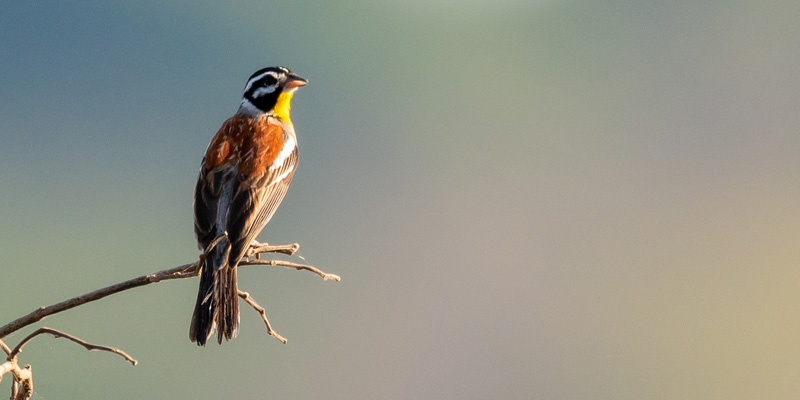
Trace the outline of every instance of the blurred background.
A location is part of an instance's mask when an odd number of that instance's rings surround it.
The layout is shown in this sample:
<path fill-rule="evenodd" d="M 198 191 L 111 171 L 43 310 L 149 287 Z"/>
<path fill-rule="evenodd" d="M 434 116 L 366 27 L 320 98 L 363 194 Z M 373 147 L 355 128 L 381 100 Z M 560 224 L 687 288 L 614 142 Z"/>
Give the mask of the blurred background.
<path fill-rule="evenodd" d="M 292 117 L 299 137 L 300 166 L 285 201 L 259 239 L 275 244 L 299 242 L 304 260 L 342 278 L 341 282 L 324 282 L 313 274 L 275 268 L 245 268 L 239 284 L 265 307 L 275 330 L 290 340 L 285 346 L 267 335 L 258 314 L 243 305 L 241 335 L 230 343 L 199 348 L 187 340 L 198 280 L 168 281 L 130 291 L 51 317 L 41 323 L 93 342 L 123 348 L 141 362 L 134 368 L 113 354 L 88 352 L 67 341 L 41 337 L 26 347 L 20 361 L 34 366 L 37 399 L 239 398 L 244 399 L 709 399 L 796 398 L 800 388 L 800 36 L 800 3 L 793 1 L 687 1 L 498 0 L 380 2 L 146 1 L 6 2 L 0 7 L 0 321 L 6 323 L 39 307 L 137 276 L 191 262 L 198 256 L 192 229 L 192 193 L 203 152 L 215 131 L 237 108 L 246 79 L 261 67 L 284 64 L 311 82 L 294 96 Z M 12 346 L 35 328 L 29 327 L 4 339 Z"/>

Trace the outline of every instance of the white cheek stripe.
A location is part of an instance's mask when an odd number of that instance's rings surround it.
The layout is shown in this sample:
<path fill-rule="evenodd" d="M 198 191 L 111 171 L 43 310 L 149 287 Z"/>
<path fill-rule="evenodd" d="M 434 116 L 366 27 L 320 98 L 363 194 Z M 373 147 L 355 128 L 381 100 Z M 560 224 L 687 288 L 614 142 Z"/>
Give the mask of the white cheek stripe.
<path fill-rule="evenodd" d="M 296 145 L 295 141 L 293 137 L 289 135 L 286 141 L 282 150 L 278 156 L 275 160 L 272 165 L 273 167 L 277 167 L 281 166 L 284 162 L 291 154 L 294 149 L 295 149 Z"/>
<path fill-rule="evenodd" d="M 257 98 L 265 94 L 271 93 L 275 91 L 277 87 L 275 86 L 271 86 L 267 87 L 261 87 L 257 89 L 254 91 L 252 96 L 253 98 Z"/>

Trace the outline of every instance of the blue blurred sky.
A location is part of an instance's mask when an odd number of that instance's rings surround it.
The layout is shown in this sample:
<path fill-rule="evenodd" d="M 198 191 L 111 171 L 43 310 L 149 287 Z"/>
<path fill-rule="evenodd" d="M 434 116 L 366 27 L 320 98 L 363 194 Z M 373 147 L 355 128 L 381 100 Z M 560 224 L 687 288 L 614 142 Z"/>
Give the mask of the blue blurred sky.
<path fill-rule="evenodd" d="M 191 196 L 203 151 L 221 123 L 236 110 L 246 78 L 261 66 L 286 65 L 311 82 L 294 97 L 292 115 L 299 138 L 300 166 L 285 201 L 259 239 L 273 243 L 299 242 L 306 261 L 343 277 L 340 283 L 323 282 L 311 274 L 286 270 L 243 270 L 240 285 L 265 306 L 275 329 L 290 340 L 286 346 L 267 336 L 257 314 L 243 307 L 241 337 L 224 345 L 198 349 L 187 336 L 197 281 L 166 282 L 131 291 L 47 319 L 44 324 L 95 342 L 121 347 L 141 361 L 135 369 L 108 354 L 87 353 L 68 343 L 42 337 L 27 347 L 20 362 L 34 364 L 37 398 L 276 398 L 489 399 L 794 398 L 800 389 L 800 249 L 800 73 L 800 5 L 794 1 L 416 1 L 370 2 L 157 1 L 16 2 L 0 4 L 0 284 L 4 293 L 0 318 L 7 322 L 38 307 L 139 275 L 191 262 L 197 255 L 192 229 Z M 6 338 L 12 344 L 33 328 Z"/>

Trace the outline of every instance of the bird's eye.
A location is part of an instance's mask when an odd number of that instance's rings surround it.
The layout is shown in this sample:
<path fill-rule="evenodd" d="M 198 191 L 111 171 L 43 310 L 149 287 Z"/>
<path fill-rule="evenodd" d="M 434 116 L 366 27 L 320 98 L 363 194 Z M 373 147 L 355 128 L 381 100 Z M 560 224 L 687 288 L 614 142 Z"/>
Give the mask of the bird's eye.
<path fill-rule="evenodd" d="M 263 86 L 271 86 L 277 83 L 277 82 L 276 78 L 270 75 L 267 75 L 263 80 Z"/>

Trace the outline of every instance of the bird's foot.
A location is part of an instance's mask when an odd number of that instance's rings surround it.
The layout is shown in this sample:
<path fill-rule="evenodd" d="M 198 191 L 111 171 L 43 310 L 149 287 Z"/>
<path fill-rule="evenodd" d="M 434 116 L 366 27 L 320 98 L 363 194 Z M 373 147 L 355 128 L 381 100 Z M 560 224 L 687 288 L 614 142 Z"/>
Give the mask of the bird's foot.
<path fill-rule="evenodd" d="M 249 259 L 254 256 L 256 259 L 260 259 L 260 254 L 263 250 L 263 247 L 268 245 L 268 243 L 261 243 L 254 239 L 249 245 L 248 249 L 245 253 L 245 259 Z"/>

